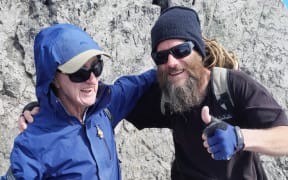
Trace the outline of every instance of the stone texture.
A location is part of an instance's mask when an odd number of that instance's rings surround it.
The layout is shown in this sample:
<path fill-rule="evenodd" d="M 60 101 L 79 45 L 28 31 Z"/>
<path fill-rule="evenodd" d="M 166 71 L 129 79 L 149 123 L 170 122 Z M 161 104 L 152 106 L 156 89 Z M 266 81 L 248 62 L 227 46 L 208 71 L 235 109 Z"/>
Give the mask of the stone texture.
<path fill-rule="evenodd" d="M 152 0 L 127 1 L 115 0 L 76 0 L 72 1 L 50 0 L 0 0 L 0 118 L 0 174 L 4 174 L 9 164 L 9 155 L 15 138 L 19 132 L 17 128 L 17 119 L 24 105 L 35 99 L 34 91 L 35 79 L 35 71 L 33 61 L 33 37 L 41 28 L 57 22 L 67 22 L 79 25 L 87 30 L 114 59 L 105 61 L 105 68 L 102 78 L 107 84 L 121 75 L 139 73 L 153 66 L 150 56 L 150 29 L 160 12 L 160 8 L 152 4 Z M 227 49 L 235 52 L 239 58 L 241 70 L 245 71 L 264 85 L 268 89 L 287 112 L 288 106 L 288 72 L 287 68 L 288 46 L 288 10 L 284 8 L 282 0 L 196 0 L 195 6 L 192 5 L 193 0 L 172 0 L 172 4 L 192 7 L 199 11 L 203 33 L 210 38 L 217 38 Z M 115 133 L 122 169 L 123 179 L 133 180 L 137 179 L 141 180 L 150 179 L 167 180 L 170 176 L 170 165 L 174 151 L 170 129 L 146 129 L 139 131 L 125 120 L 116 128 Z M 277 157 L 261 156 L 266 170 L 270 179 L 285 180 L 288 168 L 287 157 Z"/>

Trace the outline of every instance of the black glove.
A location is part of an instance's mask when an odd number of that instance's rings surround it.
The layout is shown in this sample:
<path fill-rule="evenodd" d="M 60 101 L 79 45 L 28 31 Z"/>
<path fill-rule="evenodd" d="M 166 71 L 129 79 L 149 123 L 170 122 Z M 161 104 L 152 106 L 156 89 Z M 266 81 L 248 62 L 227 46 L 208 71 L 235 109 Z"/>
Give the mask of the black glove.
<path fill-rule="evenodd" d="M 24 107 L 22 113 L 27 110 L 30 111 L 32 111 L 34 107 L 39 107 L 39 103 L 36 101 L 34 101 L 29 103 L 25 106 Z"/>

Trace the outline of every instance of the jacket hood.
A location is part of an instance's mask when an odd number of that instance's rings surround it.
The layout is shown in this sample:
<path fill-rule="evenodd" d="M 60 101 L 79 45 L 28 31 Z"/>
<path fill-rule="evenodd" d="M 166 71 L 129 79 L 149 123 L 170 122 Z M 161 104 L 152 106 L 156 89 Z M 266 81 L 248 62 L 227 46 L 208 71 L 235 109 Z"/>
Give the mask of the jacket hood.
<path fill-rule="evenodd" d="M 81 68 L 88 60 L 95 56 L 99 55 L 103 55 L 110 56 L 102 51 L 100 47 L 87 33 L 77 26 L 69 24 L 56 24 L 42 30 L 37 34 L 34 43 L 34 55 L 36 71 L 36 95 L 40 104 L 41 104 L 41 101 L 47 97 L 51 88 L 50 86 L 55 76 L 57 69 L 59 69 L 65 73 L 71 73 L 75 72 Z"/>

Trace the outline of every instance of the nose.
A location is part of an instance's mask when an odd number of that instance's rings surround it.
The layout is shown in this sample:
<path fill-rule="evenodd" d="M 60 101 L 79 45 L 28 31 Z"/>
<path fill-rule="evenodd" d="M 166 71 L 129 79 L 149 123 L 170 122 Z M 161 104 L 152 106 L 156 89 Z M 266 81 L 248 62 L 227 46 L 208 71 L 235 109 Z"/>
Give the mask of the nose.
<path fill-rule="evenodd" d="M 93 72 L 90 72 L 90 76 L 88 80 L 87 81 L 87 82 L 94 83 L 96 82 L 94 81 L 98 81 L 98 76 L 97 78 Z"/>
<path fill-rule="evenodd" d="M 168 58 L 167 65 L 167 66 L 172 68 L 176 66 L 179 62 L 178 61 L 173 55 L 169 54 L 167 58 Z"/>

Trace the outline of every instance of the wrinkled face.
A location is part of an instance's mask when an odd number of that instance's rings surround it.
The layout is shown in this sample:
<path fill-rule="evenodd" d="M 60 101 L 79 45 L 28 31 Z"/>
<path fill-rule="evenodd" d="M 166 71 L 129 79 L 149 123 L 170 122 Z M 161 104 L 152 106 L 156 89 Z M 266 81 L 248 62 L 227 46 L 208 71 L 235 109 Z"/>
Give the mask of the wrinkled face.
<path fill-rule="evenodd" d="M 166 63 L 158 65 L 158 78 L 162 92 L 162 99 L 161 105 L 166 107 L 167 103 L 173 112 L 182 112 L 188 110 L 192 107 L 200 105 L 204 98 L 205 92 L 203 88 L 202 74 L 205 69 L 202 63 L 202 59 L 200 55 L 193 48 L 190 53 L 184 57 L 179 58 L 175 57 L 171 54 L 168 55 Z M 169 49 L 184 43 L 184 41 L 179 39 L 171 39 L 161 42 L 157 47 L 157 52 Z"/>
<path fill-rule="evenodd" d="M 98 87 L 99 77 L 96 77 L 95 74 L 90 72 L 90 77 L 86 81 L 80 82 L 72 82 L 69 77 L 69 75 L 61 73 L 62 72 L 57 72 L 54 82 L 55 88 L 56 86 L 58 96 L 61 101 L 66 108 L 71 110 L 71 108 L 78 109 L 84 109 L 92 105 L 96 102 L 96 96 L 98 89 Z M 96 58 L 92 58 L 82 66 L 83 69 L 89 69 L 95 65 L 97 63 L 98 59 Z"/>

